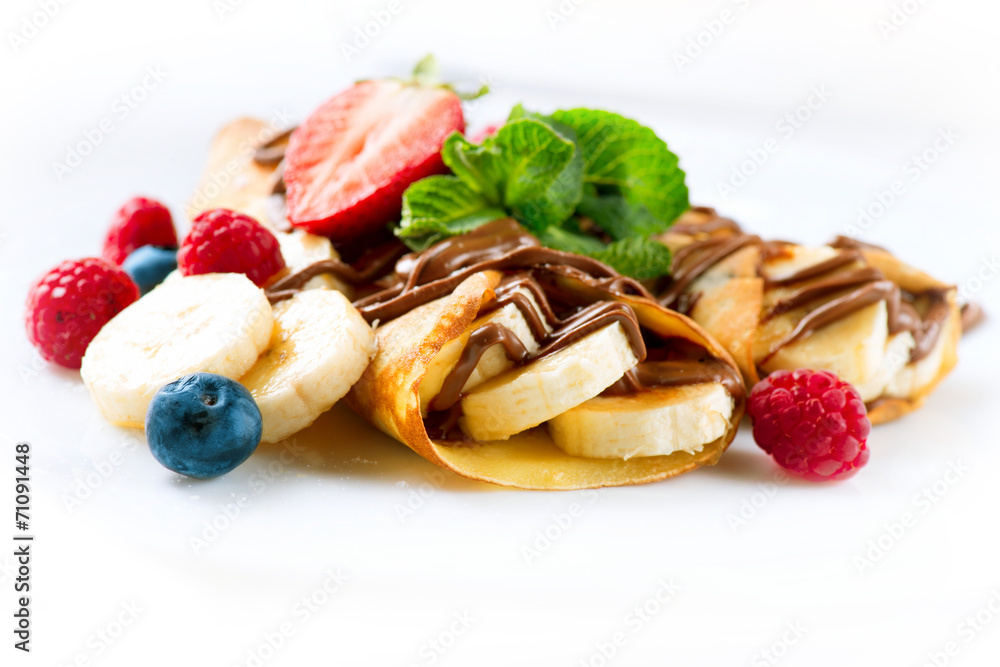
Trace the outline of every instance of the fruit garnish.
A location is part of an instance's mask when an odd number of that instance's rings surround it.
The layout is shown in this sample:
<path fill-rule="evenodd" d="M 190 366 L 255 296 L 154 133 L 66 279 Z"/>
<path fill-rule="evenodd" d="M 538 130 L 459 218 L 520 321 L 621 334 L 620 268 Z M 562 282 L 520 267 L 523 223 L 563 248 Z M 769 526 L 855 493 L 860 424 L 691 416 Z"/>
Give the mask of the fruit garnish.
<path fill-rule="evenodd" d="M 145 421 L 146 436 L 153 456 L 168 469 L 193 478 L 210 479 L 231 471 L 247 459 L 259 445 L 262 431 L 261 413 L 249 391 L 238 382 L 214 373 L 195 373 L 183 377 L 161 388 L 153 397 Z"/>
<path fill-rule="evenodd" d="M 669 274 L 672 260 L 668 248 L 651 237 L 664 231 L 689 207 L 688 190 L 677 157 L 653 131 L 635 121 L 610 112 L 583 108 L 557 111 L 548 116 L 530 112 L 518 105 L 494 133 L 471 140 L 456 132 L 446 138 L 441 156 L 454 175 L 433 175 L 411 185 L 404 194 L 401 223 L 395 234 L 413 250 L 422 250 L 447 237 L 462 234 L 500 217 L 512 217 L 548 247 L 590 256 L 611 265 L 621 273 L 642 280 Z"/>
<path fill-rule="evenodd" d="M 286 266 L 277 239 L 271 232 L 250 216 L 226 209 L 212 209 L 197 216 L 183 241 L 177 256 L 178 265 L 182 274 L 187 276 L 211 273 L 243 273 L 258 286 L 262 286 Z"/>
<path fill-rule="evenodd" d="M 65 261 L 40 278 L 30 289 L 27 300 L 25 321 L 28 338 L 45 359 L 72 369 L 80 369 L 82 358 L 89 344 L 108 321 L 139 298 L 139 291 L 135 283 L 122 269 L 98 257 Z"/>
<path fill-rule="evenodd" d="M 426 60 L 419 65 L 411 80 L 383 79 L 361 81 L 321 105 L 291 136 L 286 153 L 284 177 L 287 190 L 288 218 L 293 225 L 342 243 L 383 228 L 399 218 L 403 193 L 410 184 L 427 176 L 448 172 L 440 155 L 445 138 L 454 131 L 463 131 L 464 123 L 460 96 L 448 87 L 438 84 L 432 61 Z"/>
<path fill-rule="evenodd" d="M 148 245 L 167 247 L 177 247 L 177 238 L 170 212 L 164 205 L 157 201 L 146 197 L 134 197 L 128 201 L 117 211 L 105 238 L 102 251 L 102 258 L 119 266 L 135 249 Z"/>
<path fill-rule="evenodd" d="M 800 369 L 795 371 L 776 371 L 755 385 L 749 398 L 748 411 L 752 421 L 754 439 L 760 447 L 773 456 L 781 466 L 809 480 L 820 481 L 845 479 L 853 475 L 868 461 L 869 453 L 866 442 L 871 427 L 864 402 L 853 386 L 827 371 Z"/>
<path fill-rule="evenodd" d="M 133 280 L 139 288 L 141 294 L 145 294 L 158 285 L 177 267 L 177 250 L 173 248 L 165 248 L 157 246 L 148 245 L 140 247 L 131 253 L 122 264 L 122 268 Z"/>

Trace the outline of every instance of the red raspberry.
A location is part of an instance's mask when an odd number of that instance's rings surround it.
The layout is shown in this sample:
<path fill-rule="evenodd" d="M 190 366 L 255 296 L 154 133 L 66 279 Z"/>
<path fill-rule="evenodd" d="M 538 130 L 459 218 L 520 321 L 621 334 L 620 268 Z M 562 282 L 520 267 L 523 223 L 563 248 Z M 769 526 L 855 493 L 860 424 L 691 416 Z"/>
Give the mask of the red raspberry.
<path fill-rule="evenodd" d="M 194 219 L 191 229 L 183 241 L 177 257 L 180 270 L 185 276 L 217 272 L 243 273 L 257 285 L 262 286 L 285 266 L 278 242 L 273 234 L 251 217 L 226 209 L 215 209 L 204 212 Z"/>
<path fill-rule="evenodd" d="M 105 238 L 102 253 L 103 258 L 117 265 L 121 265 L 129 254 L 139 247 L 150 245 L 173 248 L 177 246 L 177 237 L 169 210 L 162 204 L 152 199 L 141 197 L 135 197 L 126 202 L 116 214 Z"/>
<path fill-rule="evenodd" d="M 64 262 L 46 274 L 33 285 L 28 294 L 25 323 L 29 340 L 40 352 L 45 359 L 73 369 L 79 369 L 87 346 L 105 324 L 126 307 L 139 298 L 139 290 L 130 277 L 117 266 L 97 257 Z"/>
<path fill-rule="evenodd" d="M 852 476 L 869 458 L 866 440 L 871 428 L 865 405 L 853 386 L 827 371 L 801 369 L 793 372 L 777 371 L 755 385 L 750 396 L 748 411 L 752 421 L 754 438 L 759 446 L 774 457 L 780 465 L 808 479 L 815 481 L 842 479 Z"/>

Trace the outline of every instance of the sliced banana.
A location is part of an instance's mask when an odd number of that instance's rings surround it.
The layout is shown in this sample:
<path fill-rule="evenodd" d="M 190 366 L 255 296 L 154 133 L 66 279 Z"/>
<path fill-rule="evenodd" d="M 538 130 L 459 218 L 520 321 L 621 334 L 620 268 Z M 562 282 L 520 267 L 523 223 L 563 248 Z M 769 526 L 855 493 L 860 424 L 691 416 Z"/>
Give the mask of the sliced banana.
<path fill-rule="evenodd" d="M 733 399 L 722 385 L 715 382 L 675 387 L 654 388 L 623 396 L 593 398 L 551 419 L 548 423 L 549 432 L 556 445 L 571 455 L 592 458 L 607 458 L 624 459 L 671 454 L 678 451 L 697 452 L 726 433 L 734 406 Z"/>
<path fill-rule="evenodd" d="M 809 368 L 831 371 L 855 386 L 864 401 L 873 400 L 882 394 L 891 377 L 887 356 L 888 333 L 886 304 L 883 300 L 863 308 L 817 330 L 805 337 L 781 348 L 761 366 L 767 372 L 783 369 L 791 370 Z M 754 351 L 758 359 L 765 356 L 770 342 L 779 338 L 773 336 L 771 321 L 760 330 L 772 334 L 759 337 L 758 343 L 763 343 L 762 349 Z M 791 331 L 791 324 L 787 322 L 787 329 Z"/>
<path fill-rule="evenodd" d="M 505 440 L 515 434 L 538 425 L 596 396 L 623 376 L 638 360 L 620 323 L 615 322 L 552 354 L 493 378 L 471 390 L 461 401 L 463 416 L 459 425 L 476 441 Z"/>
<path fill-rule="evenodd" d="M 329 238 L 316 235 L 298 229 L 291 232 L 273 232 L 279 242 L 281 253 L 290 272 L 296 272 L 318 261 L 330 259 L 340 259 Z M 323 287 L 339 291 L 352 297 L 351 288 L 343 282 L 330 274 L 322 274 L 311 279 L 304 285 L 302 289 L 311 289 Z"/>
<path fill-rule="evenodd" d="M 377 351 L 375 333 L 344 295 L 337 291 L 323 289 L 305 290 L 274 306 L 274 324 L 270 347 L 239 381 L 248 388 L 259 406 L 263 419 L 262 442 L 277 442 L 308 426 L 344 396 L 361 375 Z"/>
<path fill-rule="evenodd" d="M 944 361 L 946 347 L 955 334 L 952 328 L 956 326 L 954 319 L 950 317 L 945 323 L 943 329 L 930 353 L 922 359 L 916 362 L 906 364 L 899 367 L 886 388 L 885 393 L 886 397 L 908 398 L 920 395 L 926 388 L 934 383 L 937 379 Z"/>
<path fill-rule="evenodd" d="M 242 274 L 225 273 L 175 278 L 160 285 L 124 310 L 104 326 L 89 346 L 82 362 L 81 376 L 95 402 L 106 418 L 116 424 L 142 428 L 151 397 L 161 387 L 189 373 L 210 372 L 237 379 L 253 366 L 261 352 L 268 346 L 274 322 L 270 305 L 263 292 Z"/>
<path fill-rule="evenodd" d="M 539 342 L 535 338 L 529 325 L 519 308 L 515 304 L 511 303 L 474 321 L 461 336 L 446 343 L 430 363 L 418 389 L 421 402 L 422 415 L 426 416 L 429 402 L 439 394 L 445 380 L 458 361 L 472 333 L 483 326 L 491 323 L 501 325 L 510 329 L 530 353 L 535 353 L 539 348 Z M 504 372 L 513 368 L 514 364 L 507 356 L 502 346 L 496 345 L 485 352 L 462 389 L 463 393 Z M 523 288 L 518 288 L 513 291 L 522 294 L 529 300 L 536 312 L 539 312 L 539 305 L 531 291 Z M 546 332 L 551 332 L 551 326 L 542 318 Z"/>

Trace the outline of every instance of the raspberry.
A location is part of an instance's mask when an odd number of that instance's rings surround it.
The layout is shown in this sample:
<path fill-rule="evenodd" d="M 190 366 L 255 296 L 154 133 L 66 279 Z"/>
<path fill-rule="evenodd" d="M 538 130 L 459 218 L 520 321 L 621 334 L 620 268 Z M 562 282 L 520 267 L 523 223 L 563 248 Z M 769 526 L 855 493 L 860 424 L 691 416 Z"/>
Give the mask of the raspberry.
<path fill-rule="evenodd" d="M 127 306 L 139 298 L 138 288 L 126 273 L 115 265 L 98 258 L 86 258 L 79 260 L 65 261 L 38 280 L 29 291 L 25 320 L 28 338 L 45 359 L 73 369 L 79 369 L 87 347 L 103 326 Z"/>
<path fill-rule="evenodd" d="M 147 245 L 166 247 L 177 247 L 177 239 L 169 210 L 162 204 L 152 199 L 141 197 L 134 197 L 124 204 L 116 214 L 104 241 L 102 257 L 113 264 L 121 265 L 129 254 L 138 248 Z"/>
<path fill-rule="evenodd" d="M 870 455 L 865 443 L 871 428 L 865 405 L 853 386 L 827 371 L 801 369 L 793 372 L 777 371 L 755 385 L 750 396 L 748 411 L 752 421 L 754 439 L 760 447 L 773 456 L 780 465 L 810 480 L 817 481 L 849 478 L 867 462 Z"/>
<path fill-rule="evenodd" d="M 251 217 L 226 209 L 215 209 L 201 213 L 193 222 L 192 227 L 183 241 L 177 257 L 180 270 L 185 275 L 194 275 L 208 273 L 243 273 L 258 286 L 262 286 L 286 266 L 278 242 L 273 234 Z"/>

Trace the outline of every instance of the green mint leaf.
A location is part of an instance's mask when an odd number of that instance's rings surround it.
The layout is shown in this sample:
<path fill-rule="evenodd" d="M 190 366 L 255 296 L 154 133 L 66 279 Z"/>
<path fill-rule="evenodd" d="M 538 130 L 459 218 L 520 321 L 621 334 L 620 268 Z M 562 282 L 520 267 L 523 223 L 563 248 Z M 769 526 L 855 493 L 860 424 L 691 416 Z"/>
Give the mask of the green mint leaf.
<path fill-rule="evenodd" d="M 538 232 L 536 236 L 542 244 L 548 247 L 563 251 L 590 256 L 604 251 L 607 246 L 595 237 L 563 227 L 553 225 Z"/>
<path fill-rule="evenodd" d="M 594 186 L 585 187 L 583 197 L 577 209 L 578 214 L 589 218 L 613 239 L 618 240 L 635 236 L 647 237 L 662 232 L 669 226 L 652 214 L 645 204 L 633 205 L 624 196 L 616 194 L 598 195 Z"/>
<path fill-rule="evenodd" d="M 420 251 L 445 238 L 470 231 L 490 221 L 505 217 L 506 213 L 501 209 L 491 205 L 481 194 L 470 188 L 458 178 L 453 176 L 431 176 L 411 184 L 404 193 L 400 226 L 395 231 L 396 235 L 413 250 Z"/>
<path fill-rule="evenodd" d="M 596 186 L 599 195 L 620 195 L 633 207 L 645 206 L 654 217 L 662 221 L 664 229 L 674 222 L 681 213 L 689 208 L 688 191 L 684 181 L 685 175 L 679 166 L 677 157 L 653 131 L 635 121 L 607 111 L 580 108 L 554 112 L 553 121 L 570 127 L 575 131 L 585 162 L 584 182 Z"/>
<path fill-rule="evenodd" d="M 566 226 L 551 226 L 537 234 L 539 241 L 545 246 L 564 251 L 588 256 L 607 264 L 622 274 L 641 280 L 654 278 L 669 274 L 671 269 L 672 257 L 670 250 L 664 245 L 654 240 L 643 237 L 631 237 L 619 240 L 607 245 L 590 235 L 570 228 L 570 222 Z"/>
<path fill-rule="evenodd" d="M 601 251 L 589 255 L 609 265 L 622 274 L 640 280 L 646 280 L 669 274 L 671 270 L 672 256 L 668 247 L 657 241 L 644 237 L 630 237 L 613 242 Z"/>
<path fill-rule="evenodd" d="M 574 141 L 564 136 L 542 121 L 532 118 L 521 118 L 505 124 L 492 136 L 486 138 L 481 145 L 474 145 L 460 135 L 452 134 L 446 141 L 441 153 L 445 164 L 471 189 L 481 194 L 489 203 L 507 210 L 517 220 L 533 231 L 564 221 L 572 214 L 582 196 L 583 158 Z"/>

